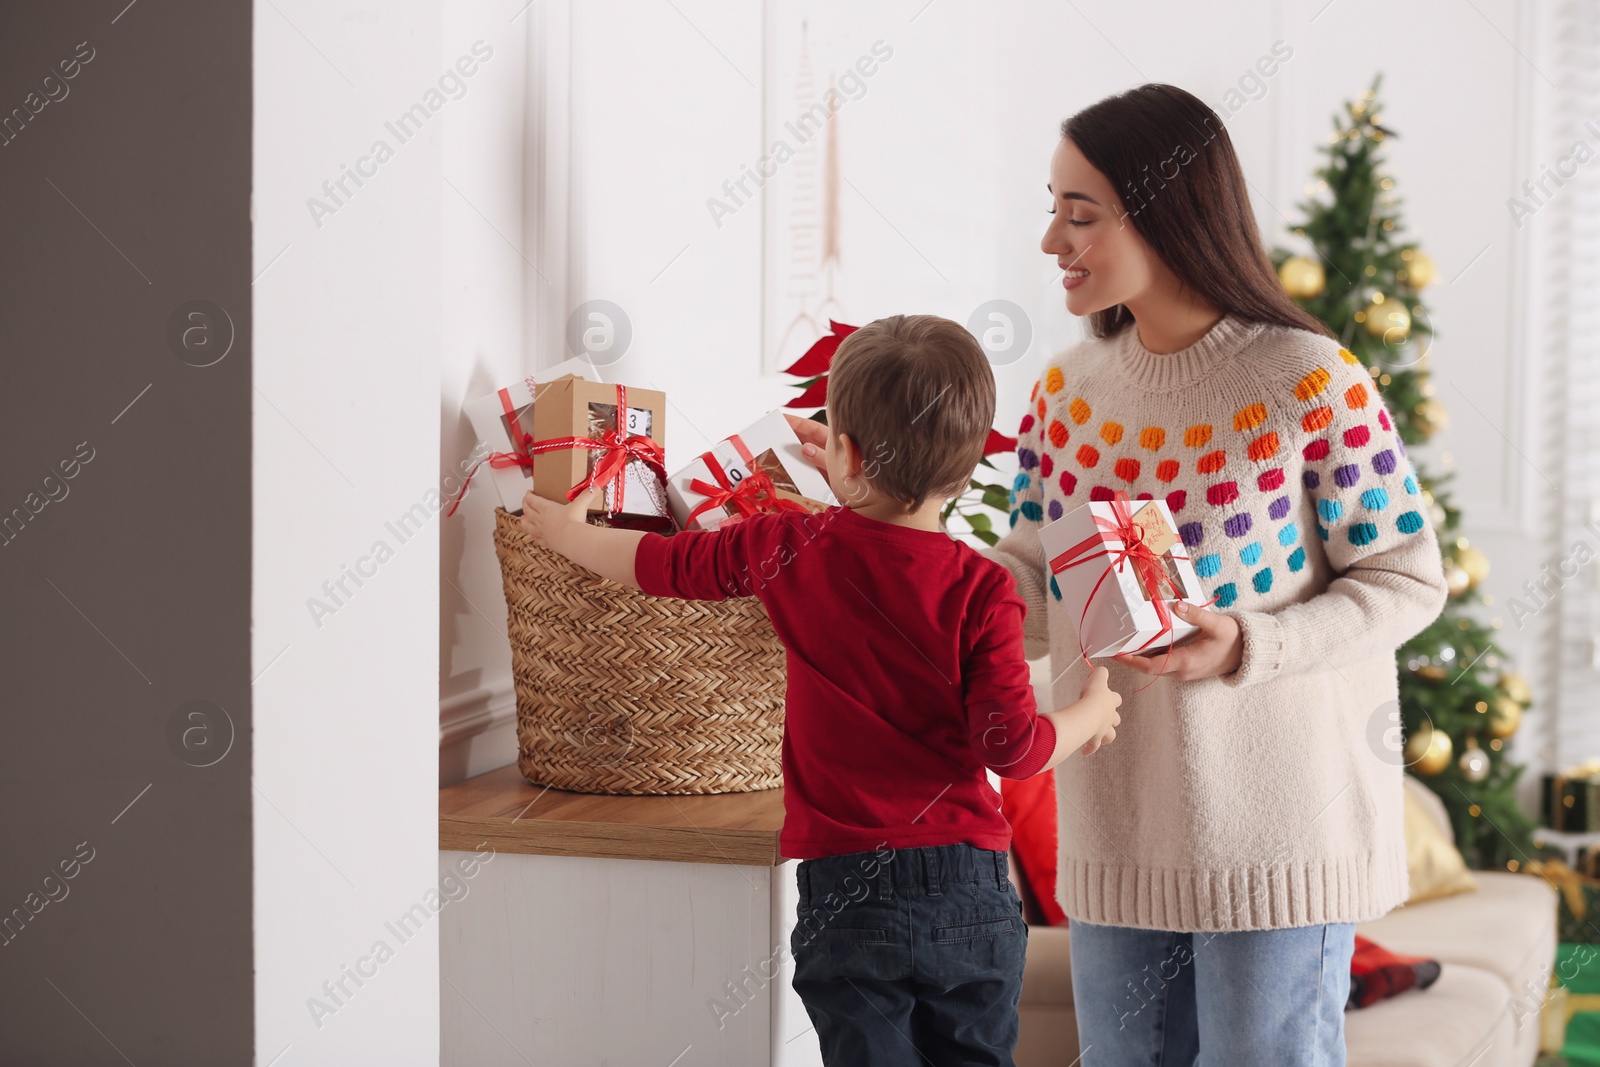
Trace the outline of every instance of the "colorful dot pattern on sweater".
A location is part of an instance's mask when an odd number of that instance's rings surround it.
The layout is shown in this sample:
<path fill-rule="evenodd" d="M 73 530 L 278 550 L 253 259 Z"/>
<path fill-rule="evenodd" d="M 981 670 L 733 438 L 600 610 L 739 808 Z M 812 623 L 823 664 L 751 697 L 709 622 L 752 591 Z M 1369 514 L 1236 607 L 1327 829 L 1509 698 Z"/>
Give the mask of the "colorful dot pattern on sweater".
<path fill-rule="evenodd" d="M 1034 407 L 1019 424 L 1018 472 L 1012 488 L 1011 524 L 1054 520 L 1087 501 L 1112 499 L 1119 489 L 1135 500 L 1164 498 L 1207 595 L 1219 608 L 1256 606 L 1273 591 L 1276 575 L 1300 575 L 1309 563 L 1302 527 L 1314 526 L 1319 550 L 1337 570 L 1392 539 L 1417 535 L 1427 522 L 1418 507 L 1419 487 L 1392 422 L 1355 355 L 1340 348 L 1340 363 L 1318 366 L 1273 389 L 1263 383 L 1261 395 L 1208 421 L 1179 425 L 1151 425 L 1132 405 L 1111 409 L 1125 398 L 1074 396 L 1062 367 L 1051 366 L 1033 388 Z M 1059 601 L 1060 588 L 1052 578 L 1049 591 Z"/>

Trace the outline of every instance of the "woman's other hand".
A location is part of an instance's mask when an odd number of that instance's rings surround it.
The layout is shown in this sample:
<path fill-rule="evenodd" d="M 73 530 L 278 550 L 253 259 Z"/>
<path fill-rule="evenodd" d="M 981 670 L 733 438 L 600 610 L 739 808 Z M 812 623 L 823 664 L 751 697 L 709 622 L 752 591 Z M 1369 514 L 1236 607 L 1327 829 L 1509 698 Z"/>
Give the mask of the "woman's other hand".
<path fill-rule="evenodd" d="M 827 426 L 812 419 L 799 417 L 786 412 L 785 416 L 797 437 L 801 441 L 803 454 L 818 470 L 826 481 L 828 478 L 825 453 L 827 441 Z"/>
<path fill-rule="evenodd" d="M 1170 676 L 1183 682 L 1225 675 L 1237 669 L 1242 661 L 1243 651 L 1242 631 L 1235 618 L 1177 600 L 1172 606 L 1178 618 L 1197 627 L 1198 631 L 1182 644 L 1171 648 L 1137 654 L 1120 654 L 1111 658 L 1136 671 L 1155 676 Z"/>

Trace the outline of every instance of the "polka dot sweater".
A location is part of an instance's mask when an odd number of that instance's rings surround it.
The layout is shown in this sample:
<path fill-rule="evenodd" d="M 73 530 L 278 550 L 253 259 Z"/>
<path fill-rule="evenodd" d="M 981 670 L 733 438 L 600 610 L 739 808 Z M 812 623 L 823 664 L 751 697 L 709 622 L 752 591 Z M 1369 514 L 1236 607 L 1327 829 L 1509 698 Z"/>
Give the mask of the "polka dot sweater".
<path fill-rule="evenodd" d="M 1187 931 L 1264 929 L 1372 919 L 1404 901 L 1408 891 L 1403 834 L 1402 769 L 1384 736 L 1398 726 L 1396 648 L 1438 616 L 1446 597 L 1439 547 L 1403 445 L 1365 367 L 1331 338 L 1226 316 L 1192 346 L 1168 355 L 1148 351 L 1133 328 L 1076 346 L 1048 362 L 1021 422 L 1010 531 L 989 554 L 1012 570 L 1027 606 L 1029 655 L 1051 654 L 1055 706 L 1075 701 L 1090 671 L 1079 655 L 1074 621 L 1044 563 L 1039 525 L 1121 488 L 1131 499 L 1165 499 L 1212 608 L 1240 622 L 1244 660 L 1230 675 L 1194 681 L 1151 678 L 1107 659 L 1112 687 L 1124 696 L 1118 741 L 1089 757 L 1074 756 L 1059 768 L 1061 902 L 1069 917 L 1095 923 Z"/>

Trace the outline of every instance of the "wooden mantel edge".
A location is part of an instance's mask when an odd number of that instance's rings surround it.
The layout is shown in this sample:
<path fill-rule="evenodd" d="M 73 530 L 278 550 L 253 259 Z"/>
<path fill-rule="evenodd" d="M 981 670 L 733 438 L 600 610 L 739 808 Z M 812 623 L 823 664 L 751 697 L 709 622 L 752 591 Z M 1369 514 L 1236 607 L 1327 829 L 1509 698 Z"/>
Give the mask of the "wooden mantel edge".
<path fill-rule="evenodd" d="M 439 848 L 444 851 L 474 851 L 486 847 L 505 853 L 731 864 L 754 866 L 778 866 L 785 860 L 778 852 L 777 834 L 771 830 L 645 826 L 631 826 L 606 822 L 525 822 L 514 825 L 505 819 L 453 815 L 441 817 Z"/>

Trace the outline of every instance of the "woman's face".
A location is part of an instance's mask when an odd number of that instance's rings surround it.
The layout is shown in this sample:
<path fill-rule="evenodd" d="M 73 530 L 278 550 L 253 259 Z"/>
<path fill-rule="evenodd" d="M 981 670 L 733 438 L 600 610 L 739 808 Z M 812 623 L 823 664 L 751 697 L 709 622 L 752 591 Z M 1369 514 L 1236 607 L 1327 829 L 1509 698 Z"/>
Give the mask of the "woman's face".
<path fill-rule="evenodd" d="M 1074 316 L 1083 316 L 1121 304 L 1134 308 L 1163 276 L 1170 273 L 1125 216 L 1122 202 L 1107 178 L 1092 166 L 1072 142 L 1063 138 L 1052 156 L 1050 171 L 1053 216 L 1041 242 L 1042 251 L 1055 258 L 1064 275 L 1067 308 Z"/>

